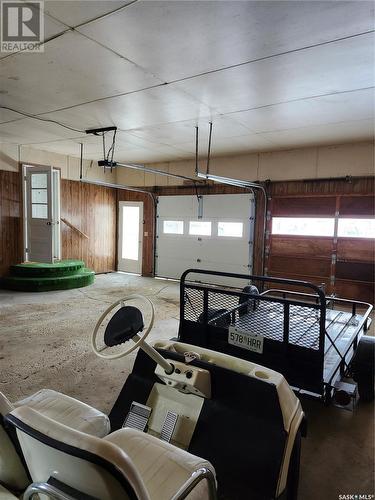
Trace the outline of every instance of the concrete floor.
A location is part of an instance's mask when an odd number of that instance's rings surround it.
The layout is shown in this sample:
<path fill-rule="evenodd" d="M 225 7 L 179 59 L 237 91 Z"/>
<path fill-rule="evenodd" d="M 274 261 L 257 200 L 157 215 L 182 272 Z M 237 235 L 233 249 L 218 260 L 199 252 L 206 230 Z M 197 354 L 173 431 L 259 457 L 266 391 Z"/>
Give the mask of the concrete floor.
<path fill-rule="evenodd" d="M 174 282 L 115 273 L 97 276 L 94 284 L 90 287 L 68 291 L 41 293 L 25 293 L 0 291 L 0 390 L 12 400 L 28 395 L 43 387 L 52 388 L 82 400 L 108 413 L 131 368 L 135 354 L 115 361 L 106 361 L 98 358 L 90 351 L 90 335 L 99 316 L 112 302 L 130 293 L 141 293 L 151 298 L 156 306 L 156 323 L 149 339 L 168 338 L 177 335 L 179 312 L 179 293 L 178 284 Z M 372 495 L 374 491 L 374 407 L 370 404 L 360 404 L 354 413 L 332 407 L 327 408 L 314 401 L 302 401 L 308 418 L 308 436 L 303 442 L 301 465 L 300 500 L 338 500 L 340 495 Z"/>

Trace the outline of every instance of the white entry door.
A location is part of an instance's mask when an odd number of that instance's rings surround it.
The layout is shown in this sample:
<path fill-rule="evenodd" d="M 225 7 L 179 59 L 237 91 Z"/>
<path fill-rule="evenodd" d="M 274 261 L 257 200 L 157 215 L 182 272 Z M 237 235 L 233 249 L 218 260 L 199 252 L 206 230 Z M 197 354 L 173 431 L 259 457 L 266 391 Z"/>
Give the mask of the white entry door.
<path fill-rule="evenodd" d="M 36 167 L 23 165 L 24 179 L 24 218 L 25 240 L 25 260 L 33 262 L 53 263 L 55 259 L 60 259 L 60 171 L 49 166 L 43 167 L 44 166 Z"/>
<path fill-rule="evenodd" d="M 121 271 L 139 274 L 142 274 L 142 255 L 143 233 L 143 202 L 119 202 L 119 231 L 118 254 L 118 270 Z"/>

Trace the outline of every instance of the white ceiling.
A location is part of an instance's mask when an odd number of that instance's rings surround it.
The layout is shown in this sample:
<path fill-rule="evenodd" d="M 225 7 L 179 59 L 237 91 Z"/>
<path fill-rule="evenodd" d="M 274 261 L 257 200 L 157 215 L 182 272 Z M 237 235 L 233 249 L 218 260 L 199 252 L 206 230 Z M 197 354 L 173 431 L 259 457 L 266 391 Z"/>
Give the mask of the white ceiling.
<path fill-rule="evenodd" d="M 62 123 L 77 130 L 70 130 L 55 124 L 24 117 L 12 111 L 0 109 L 0 143 L 30 144 L 35 148 L 78 156 L 80 142 L 84 142 L 85 158 L 100 159 L 102 150 L 100 138 L 84 135 L 84 129 L 114 125 L 119 127 L 115 157 L 119 161 L 153 162 L 193 157 L 195 149 L 194 134 L 196 125 L 200 126 L 201 153 L 206 152 L 208 121 L 213 121 L 212 155 L 219 155 L 371 139 L 374 133 L 374 3 L 364 1 L 146 1 L 47 1 L 45 5 L 45 45 L 43 54 L 22 53 L 12 54 L 0 53 L 0 93 L 1 105 Z"/>

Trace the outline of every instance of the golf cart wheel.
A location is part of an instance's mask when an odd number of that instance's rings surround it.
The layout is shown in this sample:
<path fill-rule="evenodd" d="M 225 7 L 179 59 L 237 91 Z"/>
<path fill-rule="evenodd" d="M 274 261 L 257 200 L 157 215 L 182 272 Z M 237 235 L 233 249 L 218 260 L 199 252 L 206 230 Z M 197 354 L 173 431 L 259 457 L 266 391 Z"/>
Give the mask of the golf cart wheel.
<path fill-rule="evenodd" d="M 287 480 L 286 489 L 286 493 L 285 500 L 297 500 L 298 496 L 299 477 L 300 469 L 301 445 L 301 429 L 299 429 L 296 435 L 294 443 L 290 460 Z"/>
<path fill-rule="evenodd" d="M 239 305 L 244 304 L 243 306 L 238 309 L 239 316 L 243 316 L 249 312 L 254 311 L 257 309 L 259 302 L 253 299 L 249 296 L 253 294 L 259 295 L 259 291 L 257 287 L 253 285 L 249 285 L 244 287 L 242 291 L 243 295 L 239 296 Z"/>
<path fill-rule="evenodd" d="M 353 378 L 357 383 L 360 400 L 364 402 L 370 402 L 374 400 L 375 393 L 374 380 L 374 367 L 375 345 L 375 337 L 367 336 L 362 336 L 359 342 L 353 359 L 352 366 Z"/>

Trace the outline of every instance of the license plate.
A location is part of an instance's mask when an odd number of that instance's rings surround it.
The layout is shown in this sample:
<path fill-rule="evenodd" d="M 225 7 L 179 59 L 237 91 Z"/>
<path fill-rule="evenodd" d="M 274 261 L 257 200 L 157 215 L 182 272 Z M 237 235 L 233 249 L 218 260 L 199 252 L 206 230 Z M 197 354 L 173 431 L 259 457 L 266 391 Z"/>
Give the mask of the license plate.
<path fill-rule="evenodd" d="M 235 346 L 252 351 L 258 353 L 263 354 L 263 349 L 264 337 L 260 335 L 236 329 L 235 327 L 230 327 L 228 334 L 228 343 Z"/>

